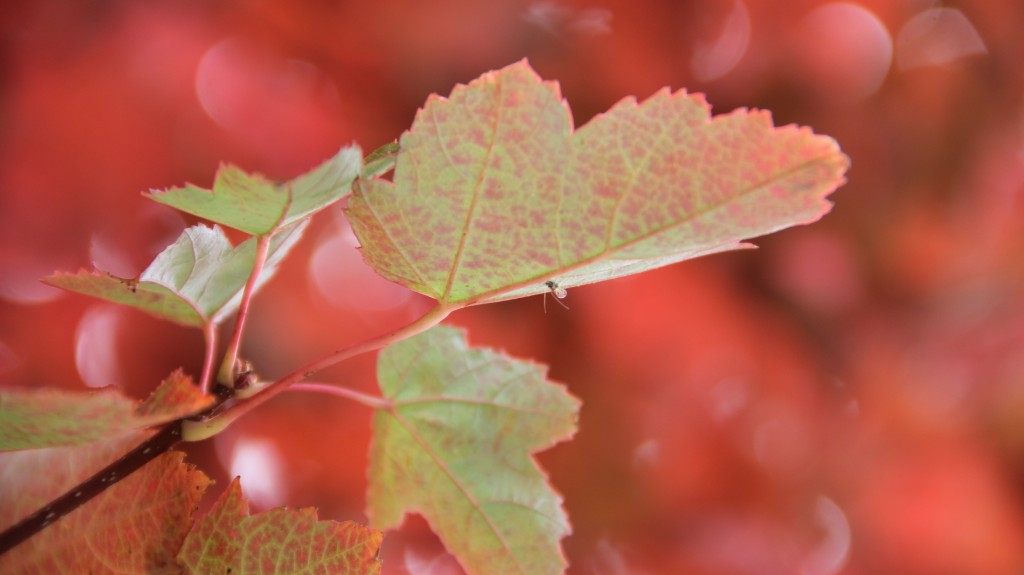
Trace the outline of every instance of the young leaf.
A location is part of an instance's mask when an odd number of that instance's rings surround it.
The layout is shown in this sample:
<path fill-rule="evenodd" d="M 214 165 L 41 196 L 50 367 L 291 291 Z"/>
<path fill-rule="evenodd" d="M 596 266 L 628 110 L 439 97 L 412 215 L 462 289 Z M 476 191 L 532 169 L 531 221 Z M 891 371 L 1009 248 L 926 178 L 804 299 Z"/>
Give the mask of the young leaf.
<path fill-rule="evenodd" d="M 250 516 L 247 502 L 243 499 L 238 478 L 235 479 L 210 511 L 188 535 L 178 557 L 179 562 L 188 574 L 220 573 L 266 575 L 305 573 L 372 575 L 381 572 L 377 557 L 383 534 L 351 522 L 318 521 L 315 510 L 306 508 L 298 510 L 276 509 L 254 516 Z"/>
<path fill-rule="evenodd" d="M 8 574 L 66 573 L 176 573 L 175 557 L 190 526 L 192 513 L 210 482 L 205 475 L 183 462 L 183 453 L 171 452 L 162 455 L 79 508 L 0 557 L 0 572 Z M 7 527 L 91 475 L 142 439 L 145 434 L 137 434 L 84 448 L 59 448 L 8 453 L 0 456 L 0 493 L 4 494 L 4 504 L 0 506 L 0 527 Z"/>
<path fill-rule="evenodd" d="M 138 308 L 150 314 L 188 326 L 200 327 L 207 322 L 218 323 L 237 309 L 246 282 L 254 266 L 256 241 L 253 237 L 233 249 L 221 228 L 198 225 L 185 230 L 176 242 L 161 252 L 137 279 L 123 279 L 99 272 L 81 271 L 75 274 L 58 273 L 43 280 L 50 285 Z M 258 287 L 273 276 L 275 268 L 301 236 L 308 221 L 302 221 L 275 235 L 271 242 L 268 260 L 259 279 Z"/>
<path fill-rule="evenodd" d="M 393 183 L 381 180 L 358 181 L 347 210 L 367 262 L 386 278 L 447 303 L 481 303 L 546 292 L 545 279 L 554 278 L 564 288 L 640 272 L 704 254 L 747 247 L 741 240 L 821 218 L 831 205 L 823 198 L 841 184 L 848 161 L 833 140 L 793 126 L 774 128 L 768 112 L 740 110 L 712 119 L 703 97 L 662 90 L 640 105 L 628 98 L 573 133 L 570 114 L 555 84 L 542 82 L 524 60 L 454 90 L 449 99 L 431 96 L 401 140 Z"/>
<path fill-rule="evenodd" d="M 531 455 L 573 435 L 579 403 L 560 386 L 546 381 L 543 366 L 516 360 L 489 349 L 470 349 L 461 330 L 440 326 L 385 349 L 379 356 L 378 375 L 384 397 L 392 402 L 392 407 L 376 412 L 369 475 L 368 513 L 374 526 L 385 529 L 399 525 L 406 511 L 420 513 L 469 573 L 542 575 L 564 572 L 565 564 L 558 541 L 571 531 L 558 494 L 553 490 Z"/>
<path fill-rule="evenodd" d="M 361 151 L 356 145 L 341 149 L 335 156 L 309 172 L 281 185 L 277 185 L 258 174 L 250 174 L 234 166 L 226 165 L 218 170 L 212 191 L 190 185 L 161 191 L 151 191 L 147 196 L 159 202 L 205 219 L 255 235 L 264 235 L 303 219 L 339 200 L 349 192 L 353 180 L 359 175 L 361 168 Z"/>
<path fill-rule="evenodd" d="M 141 404 L 123 395 L 113 388 L 87 392 L 76 392 L 51 388 L 26 390 L 0 389 L 0 450 L 36 449 L 49 447 L 86 445 L 198 413 L 209 407 L 216 399 L 210 395 L 204 395 L 192 381 L 179 370 L 173 373 Z"/>

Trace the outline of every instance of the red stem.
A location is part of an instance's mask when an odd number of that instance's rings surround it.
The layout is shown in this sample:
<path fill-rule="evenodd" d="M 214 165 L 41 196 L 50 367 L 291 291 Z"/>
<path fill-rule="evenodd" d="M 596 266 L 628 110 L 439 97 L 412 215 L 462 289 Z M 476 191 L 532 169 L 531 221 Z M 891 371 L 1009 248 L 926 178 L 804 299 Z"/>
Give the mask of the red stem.
<path fill-rule="evenodd" d="M 200 389 L 206 394 L 210 393 L 212 379 L 213 365 L 217 347 L 217 330 L 218 326 L 215 322 L 209 321 L 203 325 L 203 330 L 205 346 L 205 352 L 201 377 L 200 382 Z"/>
<path fill-rule="evenodd" d="M 272 233 L 257 237 L 254 266 L 244 289 L 233 333 L 219 371 L 218 379 L 221 384 L 230 387 L 234 384 L 236 362 L 240 348 L 242 335 L 249 305 L 257 282 L 267 260 Z"/>
<path fill-rule="evenodd" d="M 353 400 L 367 406 L 376 409 L 386 409 L 393 405 L 389 401 L 381 397 L 360 392 L 344 387 L 334 385 L 314 383 L 297 383 L 290 386 L 290 391 L 300 391 L 318 393 L 323 393 Z"/>

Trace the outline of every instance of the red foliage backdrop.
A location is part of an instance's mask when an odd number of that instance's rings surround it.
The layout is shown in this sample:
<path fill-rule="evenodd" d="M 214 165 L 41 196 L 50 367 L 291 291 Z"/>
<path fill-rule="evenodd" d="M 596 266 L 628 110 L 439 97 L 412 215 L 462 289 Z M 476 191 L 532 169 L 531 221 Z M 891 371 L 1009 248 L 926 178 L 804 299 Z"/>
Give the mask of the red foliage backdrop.
<path fill-rule="evenodd" d="M 645 97 L 664 85 L 706 93 L 718 112 L 742 106 L 773 109 L 777 124 L 800 123 L 835 137 L 854 161 L 848 184 L 835 195 L 836 208 L 823 222 L 760 240 L 760 251 L 725 254 L 570 292 L 570 311 L 529 299 L 459 312 L 452 321 L 470 328 L 470 340 L 550 363 L 552 375 L 585 400 L 578 437 L 540 457 L 565 499 L 576 532 L 565 543 L 573 574 L 1003 574 L 1024 570 L 1024 255 L 1023 9 L 1017 1 L 957 3 L 959 10 L 918 2 L 563 0 L 336 2 L 181 1 L 123 2 L 37 0 L 0 8 L 0 379 L 3 385 L 80 387 L 113 384 L 140 398 L 176 366 L 199 373 L 201 334 L 40 285 L 37 279 L 55 270 L 92 266 L 132 277 L 190 221 L 139 196 L 140 191 L 191 182 L 208 186 L 219 161 L 229 161 L 283 180 L 307 169 L 353 140 L 368 151 L 399 136 L 426 97 L 527 56 L 543 78 L 559 80 L 580 125 L 627 94 Z M 369 412 L 357 404 L 295 393 L 277 399 L 211 442 L 188 447 L 190 457 L 224 486 L 237 473 L 256 507 L 317 505 L 323 518 L 363 520 Z M 244 352 L 266 377 L 277 376 L 329 349 L 383 332 L 416 317 L 426 306 L 420 297 L 389 286 L 361 264 L 339 210 L 319 218 L 278 278 L 258 298 Z M 459 572 L 420 520 L 413 520 L 385 540 L 383 556 L 388 574 Z M 323 374 L 325 379 L 372 391 L 374 357 L 362 357 Z"/>

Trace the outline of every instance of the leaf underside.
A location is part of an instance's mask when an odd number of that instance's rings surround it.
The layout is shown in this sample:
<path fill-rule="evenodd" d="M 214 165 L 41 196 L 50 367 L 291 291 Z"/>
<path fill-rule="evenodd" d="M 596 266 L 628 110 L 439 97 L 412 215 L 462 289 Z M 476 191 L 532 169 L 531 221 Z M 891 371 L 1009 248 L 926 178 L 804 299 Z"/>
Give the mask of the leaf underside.
<path fill-rule="evenodd" d="M 187 538 L 177 559 L 188 574 L 227 573 L 234 575 L 264 575 L 317 574 L 374 575 L 380 573 L 380 563 L 377 558 L 383 534 L 351 522 L 319 521 L 313 509 L 290 510 L 276 509 L 250 517 L 247 501 L 243 499 L 240 484 L 237 477 L 205 517 L 200 520 Z"/>
<path fill-rule="evenodd" d="M 192 513 L 210 482 L 201 472 L 183 462 L 183 453 L 171 452 L 160 456 L 71 513 L 0 557 L 0 573 L 10 574 L 67 573 L 178 573 L 175 557 L 190 526 Z M 0 528 L 9 526 L 79 483 L 144 439 L 145 433 L 135 434 L 83 448 L 54 448 L 0 454 Z"/>
<path fill-rule="evenodd" d="M 224 165 L 218 170 L 212 191 L 190 185 L 161 191 L 152 191 L 147 195 L 156 201 L 194 215 L 256 236 L 265 235 L 304 219 L 337 201 L 349 193 L 352 181 L 359 175 L 361 168 L 361 151 L 357 146 L 343 147 L 335 156 L 309 172 L 278 186 L 261 175 L 247 173 L 236 166 Z"/>
<path fill-rule="evenodd" d="M 254 266 L 257 241 L 254 237 L 233 248 L 221 228 L 198 225 L 185 230 L 173 244 L 160 253 L 137 279 L 122 279 L 102 272 L 82 270 L 74 274 L 58 273 L 45 279 L 45 283 L 71 291 L 134 307 L 154 316 L 187 326 L 200 327 L 209 322 L 218 323 L 238 309 L 244 287 Z M 308 219 L 281 230 L 271 240 L 268 258 L 257 284 L 257 289 L 273 276 L 277 266 L 302 235 Z"/>
<path fill-rule="evenodd" d="M 769 112 L 740 110 L 713 118 L 702 96 L 662 90 L 641 104 L 627 98 L 574 132 L 570 114 L 554 83 L 542 82 L 525 60 L 454 89 L 449 98 L 431 96 L 401 140 L 393 181 L 358 180 L 346 210 L 367 262 L 384 277 L 446 303 L 483 303 L 546 292 L 545 280 L 553 278 L 564 288 L 636 273 L 705 254 L 746 247 L 742 240 L 819 219 L 831 206 L 824 198 L 842 183 L 848 161 L 832 139 L 795 126 L 773 127 Z"/>
<path fill-rule="evenodd" d="M 114 388 L 83 392 L 54 389 L 0 389 L 0 450 L 12 450 L 85 445 L 112 438 L 195 414 L 209 407 L 215 399 L 210 395 L 204 395 L 192 381 L 179 370 L 165 379 L 146 401 L 140 403 L 123 395 Z"/>
<path fill-rule="evenodd" d="M 368 514 L 374 527 L 385 529 L 399 525 L 407 511 L 422 514 L 442 541 L 470 574 L 517 573 L 535 575 L 562 573 L 566 564 L 558 542 L 571 531 L 560 500 L 531 455 L 573 435 L 579 404 L 562 386 L 547 382 L 543 366 L 513 359 L 491 350 L 468 348 L 461 330 L 441 326 L 391 346 L 379 354 L 378 375 L 383 396 L 394 404 L 392 409 L 381 409 L 375 414 L 369 473 Z"/>

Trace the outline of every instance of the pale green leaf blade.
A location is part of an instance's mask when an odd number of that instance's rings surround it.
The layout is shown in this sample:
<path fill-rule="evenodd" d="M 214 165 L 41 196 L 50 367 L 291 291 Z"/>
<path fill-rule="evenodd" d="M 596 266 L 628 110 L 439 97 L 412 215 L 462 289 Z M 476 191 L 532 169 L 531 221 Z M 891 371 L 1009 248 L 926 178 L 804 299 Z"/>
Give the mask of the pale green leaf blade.
<path fill-rule="evenodd" d="M 350 193 L 353 181 L 358 177 L 362 168 L 362 160 L 360 147 L 352 145 L 341 149 L 335 156 L 309 172 L 286 183 L 281 187 L 289 189 L 292 200 L 286 216 L 280 225 L 289 225 L 322 210 Z"/>
<path fill-rule="evenodd" d="M 189 534 L 178 556 L 179 563 L 188 574 L 229 573 L 236 575 L 281 575 L 304 574 L 377 575 L 381 565 L 377 558 L 383 534 L 351 522 L 319 521 L 313 509 L 298 510 L 276 509 L 252 516 L 242 495 L 239 479 L 235 478 L 207 515 L 200 520 Z"/>
<path fill-rule="evenodd" d="M 358 176 L 361 169 L 361 152 L 357 146 L 343 147 L 335 156 L 309 172 L 279 186 L 258 174 L 250 174 L 234 166 L 224 165 L 217 172 L 212 191 L 191 185 L 159 191 L 153 190 L 147 195 L 156 201 L 202 218 L 255 235 L 265 235 L 303 219 L 337 201 L 349 193 L 352 181 Z"/>
<path fill-rule="evenodd" d="M 123 279 L 99 272 L 81 271 L 75 274 L 59 273 L 44 279 L 45 283 L 71 291 L 134 307 L 155 316 L 188 326 L 199 327 L 208 322 L 219 322 L 237 310 L 244 287 L 254 266 L 257 240 L 252 238 L 233 248 L 221 228 L 198 225 L 185 230 L 174 243 L 159 254 L 138 279 Z M 282 230 L 272 237 L 267 262 L 257 284 L 257 289 L 272 278 L 278 265 L 300 238 L 308 221 L 301 221 Z"/>
<path fill-rule="evenodd" d="M 0 573 L 16 575 L 91 573 L 166 574 L 178 573 L 175 557 L 191 525 L 192 514 L 210 481 L 204 474 L 184 462 L 182 452 L 169 452 L 158 457 L 71 513 L 0 557 Z M 87 447 L 42 449 L 0 454 L 0 528 L 8 527 L 74 487 L 145 439 L 145 433 L 137 433 Z"/>
<path fill-rule="evenodd" d="M 245 284 L 252 272 L 256 254 L 256 238 L 250 238 L 225 255 L 207 276 L 203 274 L 194 275 L 192 281 L 186 283 L 190 286 L 190 298 L 203 315 L 218 323 L 228 316 L 236 312 L 240 304 Z M 267 260 L 256 284 L 256 292 L 274 277 L 280 264 L 300 239 L 310 220 L 302 220 L 279 231 L 271 238 Z"/>
<path fill-rule="evenodd" d="M 841 184 L 849 162 L 832 139 L 793 126 L 775 128 L 766 112 L 740 110 L 712 119 L 704 98 L 663 90 L 640 105 L 628 98 L 574 133 L 556 85 L 542 82 L 524 61 L 454 89 L 450 98 L 431 97 L 401 140 L 393 183 L 379 180 L 359 181 L 347 209 L 367 262 L 383 276 L 446 303 L 467 304 L 501 300 L 544 292 L 550 278 L 564 288 L 626 275 L 706 254 L 746 247 L 742 240 L 817 220 L 831 208 L 825 197 Z"/>
<path fill-rule="evenodd" d="M 147 196 L 156 201 L 190 214 L 255 235 L 263 234 L 273 230 L 277 222 L 281 221 L 288 206 L 288 193 L 261 175 L 248 173 L 235 165 L 222 165 L 217 171 L 212 190 L 205 189 L 191 184 L 165 190 L 152 190 Z"/>
<path fill-rule="evenodd" d="M 80 392 L 52 388 L 30 389 L 0 388 L 0 451 L 85 445 L 109 439 L 198 413 L 210 407 L 215 400 L 213 396 L 204 394 L 180 369 L 164 380 L 145 402 L 140 403 L 123 395 L 114 388 Z"/>
<path fill-rule="evenodd" d="M 517 573 L 535 575 L 562 573 L 566 565 L 558 541 L 571 531 L 560 499 L 531 455 L 573 435 L 579 404 L 562 386 L 547 382 L 544 366 L 513 359 L 489 349 L 469 348 L 461 331 L 441 326 L 392 346 L 379 354 L 378 375 L 384 397 L 393 403 L 393 408 L 376 412 L 369 474 L 368 513 L 374 526 L 385 529 L 399 525 L 405 513 L 421 513 L 435 532 L 470 574 Z"/>

